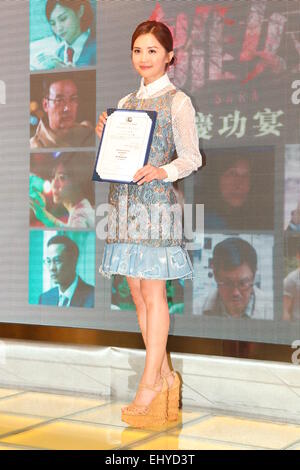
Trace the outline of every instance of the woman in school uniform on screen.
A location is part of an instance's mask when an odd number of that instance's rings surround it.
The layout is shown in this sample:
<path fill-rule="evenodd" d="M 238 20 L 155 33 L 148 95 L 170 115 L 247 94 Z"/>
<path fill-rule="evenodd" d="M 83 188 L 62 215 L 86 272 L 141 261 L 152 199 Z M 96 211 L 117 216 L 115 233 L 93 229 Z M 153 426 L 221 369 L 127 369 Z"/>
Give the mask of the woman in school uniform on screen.
<path fill-rule="evenodd" d="M 96 43 L 94 23 L 94 12 L 89 0 L 47 0 L 45 11 L 46 16 L 53 35 L 49 37 L 31 43 L 30 48 L 30 66 L 31 70 L 38 70 L 61 69 L 96 65 Z"/>

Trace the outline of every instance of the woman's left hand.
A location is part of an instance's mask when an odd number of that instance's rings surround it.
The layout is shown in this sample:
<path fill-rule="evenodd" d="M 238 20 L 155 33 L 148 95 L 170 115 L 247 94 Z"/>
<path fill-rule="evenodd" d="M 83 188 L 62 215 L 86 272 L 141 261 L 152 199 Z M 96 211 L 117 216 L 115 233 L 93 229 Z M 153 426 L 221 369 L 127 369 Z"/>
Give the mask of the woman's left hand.
<path fill-rule="evenodd" d="M 36 56 L 36 58 L 39 63 L 42 67 L 46 69 L 63 68 L 68 68 L 69 66 L 59 59 L 57 56 L 49 54 L 42 52 Z"/>
<path fill-rule="evenodd" d="M 166 172 L 163 168 L 153 166 L 149 164 L 146 164 L 145 166 L 138 170 L 135 174 L 133 178 L 133 181 L 138 181 L 137 185 L 140 185 L 146 182 L 150 182 L 155 179 L 159 180 L 163 180 L 164 179 L 168 176 Z"/>

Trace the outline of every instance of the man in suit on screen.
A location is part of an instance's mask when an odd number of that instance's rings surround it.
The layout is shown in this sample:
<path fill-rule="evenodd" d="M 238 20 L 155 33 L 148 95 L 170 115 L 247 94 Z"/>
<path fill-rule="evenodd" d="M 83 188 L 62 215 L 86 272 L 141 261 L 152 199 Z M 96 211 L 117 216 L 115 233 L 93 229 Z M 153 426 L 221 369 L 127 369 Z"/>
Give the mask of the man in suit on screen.
<path fill-rule="evenodd" d="M 55 305 L 61 307 L 85 307 L 90 308 L 94 306 L 94 287 L 84 282 L 77 273 L 76 269 L 79 253 L 78 247 L 76 243 L 66 236 L 56 235 L 49 240 L 47 244 L 47 255 L 45 261 L 46 266 L 48 267 L 51 279 L 56 286 L 40 295 L 39 304 L 48 305 Z"/>

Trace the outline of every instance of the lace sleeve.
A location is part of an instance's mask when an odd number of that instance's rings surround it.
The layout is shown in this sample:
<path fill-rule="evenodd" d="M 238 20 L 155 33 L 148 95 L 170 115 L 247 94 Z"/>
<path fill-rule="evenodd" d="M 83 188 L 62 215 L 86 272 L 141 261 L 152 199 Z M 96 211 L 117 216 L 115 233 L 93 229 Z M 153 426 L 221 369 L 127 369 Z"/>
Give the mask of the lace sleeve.
<path fill-rule="evenodd" d="M 161 166 L 167 173 L 168 177 L 162 181 L 171 182 L 187 176 L 202 166 L 202 156 L 199 150 L 199 142 L 195 120 L 195 111 L 193 106 L 189 97 L 182 92 L 178 91 L 174 98 L 172 105 L 172 125 L 175 145 L 177 154 L 177 158 L 175 160 L 168 164 Z"/>

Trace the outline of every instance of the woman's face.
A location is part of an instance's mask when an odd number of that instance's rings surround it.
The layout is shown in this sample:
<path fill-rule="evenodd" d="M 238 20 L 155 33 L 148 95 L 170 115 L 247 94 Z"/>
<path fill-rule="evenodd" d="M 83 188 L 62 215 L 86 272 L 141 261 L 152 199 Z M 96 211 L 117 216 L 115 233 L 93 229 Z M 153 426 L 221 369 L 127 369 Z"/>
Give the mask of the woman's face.
<path fill-rule="evenodd" d="M 76 186 L 65 168 L 63 164 L 59 164 L 55 171 L 54 177 L 51 184 L 53 201 L 56 204 L 63 204 L 67 202 L 73 202 L 76 192 Z"/>
<path fill-rule="evenodd" d="M 132 53 L 132 62 L 135 69 L 144 79 L 144 83 L 148 84 L 154 81 L 164 75 L 166 64 L 170 62 L 173 56 L 173 52 L 168 53 L 152 33 L 140 35 L 134 42 Z"/>
<path fill-rule="evenodd" d="M 75 40 L 81 33 L 80 21 L 83 14 L 84 8 L 82 5 L 77 13 L 70 8 L 57 4 L 53 10 L 50 17 L 50 25 L 54 34 L 71 45 Z"/>
<path fill-rule="evenodd" d="M 226 170 L 221 176 L 219 181 L 220 187 L 220 191 L 223 199 L 227 204 L 233 208 L 238 208 L 243 206 L 248 196 L 250 189 L 250 168 L 248 160 L 238 160 L 234 165 Z"/>

